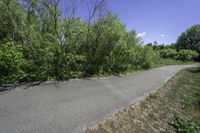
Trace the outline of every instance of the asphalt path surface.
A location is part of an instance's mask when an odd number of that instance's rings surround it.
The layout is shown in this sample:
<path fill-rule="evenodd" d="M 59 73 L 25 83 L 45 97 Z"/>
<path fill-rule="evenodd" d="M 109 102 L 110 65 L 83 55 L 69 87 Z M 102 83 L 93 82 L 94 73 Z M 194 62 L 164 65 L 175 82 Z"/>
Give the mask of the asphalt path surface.
<path fill-rule="evenodd" d="M 0 93 L 0 133 L 77 133 L 81 131 L 90 124 L 96 122 L 100 121 L 106 118 L 122 108 L 136 102 L 140 99 L 144 98 L 148 94 L 164 84 L 165 82 L 182 69 L 186 68 L 200 66 L 197 64 L 192 65 L 178 65 L 166 66 L 149 70 L 134 73 L 119 77 L 115 76 L 111 76 L 106 78 L 92 79 L 79 79 L 62 82 L 53 83 L 43 83 L 43 84 L 27 88 L 23 86 L 18 87 L 14 90 L 3 92 Z"/>

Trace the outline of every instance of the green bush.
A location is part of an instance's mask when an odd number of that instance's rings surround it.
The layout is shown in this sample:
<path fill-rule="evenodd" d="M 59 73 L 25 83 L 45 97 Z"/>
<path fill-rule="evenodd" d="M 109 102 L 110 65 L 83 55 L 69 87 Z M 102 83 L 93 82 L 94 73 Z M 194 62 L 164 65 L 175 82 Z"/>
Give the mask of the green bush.
<path fill-rule="evenodd" d="M 0 21 L 4 22 L 0 26 L 0 47 L 0 70 L 2 74 L 0 76 L 0 83 L 14 83 L 23 81 L 52 80 L 57 80 L 102 74 L 116 74 L 131 70 L 143 69 L 147 69 L 153 66 L 159 61 L 159 54 L 152 47 L 142 46 L 135 30 L 127 32 L 125 26 L 115 14 L 114 16 L 111 12 L 104 16 L 93 14 L 94 18 L 91 18 L 90 22 L 84 20 L 79 17 L 67 16 L 69 17 L 62 16 L 60 3 L 56 4 L 49 1 L 42 2 L 37 0 L 30 0 L 22 2 L 18 0 L 3 0 L 0 4 Z M 161 51 L 162 58 L 174 58 L 174 50 Z M 15 45 L 11 43 L 4 44 L 3 42 L 8 42 L 11 41 L 21 45 Z M 97 19 L 96 16 L 103 17 Z M 26 5 L 30 6 L 28 9 Z"/>
<path fill-rule="evenodd" d="M 177 51 L 173 49 L 172 49 L 168 48 L 170 49 L 165 49 L 159 50 L 159 53 L 161 58 L 172 58 L 172 59 L 176 57 L 177 55 Z"/>
<path fill-rule="evenodd" d="M 27 75 L 23 70 L 23 68 L 25 64 L 25 60 L 23 58 L 21 46 L 15 44 L 10 42 L 11 43 L 1 44 L 0 47 L 1 47 L 0 50 L 0 84 L 18 83 L 19 82 L 24 79 Z"/>
<path fill-rule="evenodd" d="M 65 56 L 64 57 L 63 62 L 63 66 L 58 69 L 60 69 L 59 74 L 63 76 L 59 77 L 57 78 L 59 79 L 65 79 L 74 78 L 83 77 L 85 74 L 84 65 L 86 61 L 86 60 L 85 56 L 80 55 L 68 54 Z"/>
<path fill-rule="evenodd" d="M 199 54 L 195 51 L 191 50 L 180 50 L 178 53 L 176 50 L 172 49 L 161 49 L 163 50 L 159 50 L 160 57 L 163 58 L 169 58 L 178 60 L 183 61 L 191 61 L 195 58 L 198 57 Z"/>
<path fill-rule="evenodd" d="M 109 65 L 104 69 L 108 68 L 109 72 L 107 73 L 118 73 L 126 71 L 132 69 L 137 69 L 135 68 L 136 66 L 136 57 L 138 50 L 135 48 L 129 48 L 123 45 L 118 45 L 113 51 L 110 56 L 110 58 L 106 64 Z"/>
<path fill-rule="evenodd" d="M 140 65 L 141 63 L 141 67 L 145 69 L 151 68 L 153 65 L 159 61 L 159 53 L 157 51 L 153 50 L 153 48 L 149 46 L 144 46 L 146 47 L 142 48 L 139 56 L 140 61 L 139 59 L 140 64 L 139 62 Z"/>
<path fill-rule="evenodd" d="M 198 57 L 199 54 L 195 51 L 189 50 L 180 50 L 178 53 L 177 57 L 175 57 L 179 60 L 184 61 L 192 61 L 192 59 L 193 59 L 197 57 Z"/>
<path fill-rule="evenodd" d="M 101 73 L 105 73 L 113 71 L 114 74 L 119 69 L 124 70 L 124 65 L 126 66 L 126 64 L 121 64 L 118 68 L 113 69 L 113 65 L 119 64 L 119 62 L 115 62 L 116 58 L 114 57 L 120 58 L 124 58 L 125 55 L 126 57 L 126 51 L 125 51 L 127 48 L 125 39 L 125 35 L 126 33 L 124 25 L 120 22 L 118 17 L 114 15 L 110 14 L 103 20 L 94 23 L 91 27 L 90 31 L 89 38 L 87 41 L 87 44 L 83 45 L 84 47 L 83 54 L 87 59 L 87 64 L 88 64 L 86 69 L 87 73 L 91 75 Z M 118 53 L 115 51 L 119 49 Z M 120 54 L 122 51 L 124 51 L 124 53 Z M 112 62 L 108 60 L 113 59 Z M 122 66 L 123 65 L 123 68 L 121 68 Z"/>

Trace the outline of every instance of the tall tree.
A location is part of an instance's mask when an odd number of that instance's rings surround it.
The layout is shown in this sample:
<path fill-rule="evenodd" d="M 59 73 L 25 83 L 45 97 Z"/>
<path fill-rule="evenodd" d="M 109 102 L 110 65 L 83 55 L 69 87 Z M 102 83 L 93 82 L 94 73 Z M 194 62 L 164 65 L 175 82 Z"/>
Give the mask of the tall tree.
<path fill-rule="evenodd" d="M 197 51 L 199 54 L 200 52 L 200 25 L 196 25 L 192 26 L 192 27 L 188 29 L 180 35 L 176 43 L 176 46 L 178 50 L 185 49 L 189 49 Z"/>

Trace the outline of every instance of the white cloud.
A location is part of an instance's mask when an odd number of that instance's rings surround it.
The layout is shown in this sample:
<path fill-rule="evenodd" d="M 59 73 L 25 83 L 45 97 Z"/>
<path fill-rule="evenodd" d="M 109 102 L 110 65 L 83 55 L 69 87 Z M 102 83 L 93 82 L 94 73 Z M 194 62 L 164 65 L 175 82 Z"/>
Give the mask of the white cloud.
<path fill-rule="evenodd" d="M 142 32 L 142 33 L 137 34 L 137 37 L 142 37 L 146 35 L 146 32 Z"/>
<path fill-rule="evenodd" d="M 165 35 L 163 34 L 159 35 L 162 37 L 165 37 Z"/>

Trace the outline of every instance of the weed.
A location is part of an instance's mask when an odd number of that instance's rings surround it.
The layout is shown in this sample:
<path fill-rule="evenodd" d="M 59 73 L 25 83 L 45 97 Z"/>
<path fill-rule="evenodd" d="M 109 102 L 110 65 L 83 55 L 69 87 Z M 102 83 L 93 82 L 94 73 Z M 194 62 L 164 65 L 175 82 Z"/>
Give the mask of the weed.
<path fill-rule="evenodd" d="M 200 131 L 200 126 L 198 125 L 194 122 L 190 120 L 185 119 L 178 116 L 174 116 L 172 119 L 172 120 L 169 124 L 173 126 L 176 130 L 178 133 L 199 133 Z"/>

